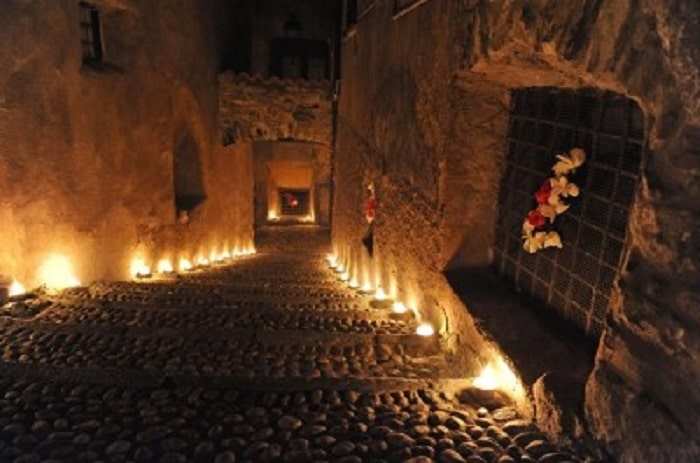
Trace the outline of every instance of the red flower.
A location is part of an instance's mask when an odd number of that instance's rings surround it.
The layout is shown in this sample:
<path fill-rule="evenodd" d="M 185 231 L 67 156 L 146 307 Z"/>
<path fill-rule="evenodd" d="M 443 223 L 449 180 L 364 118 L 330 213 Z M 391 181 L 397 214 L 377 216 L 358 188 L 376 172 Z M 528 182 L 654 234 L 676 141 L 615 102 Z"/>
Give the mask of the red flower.
<path fill-rule="evenodd" d="M 373 197 L 372 197 L 367 200 L 367 202 L 365 208 L 365 215 L 368 222 L 372 222 L 374 219 L 376 215 L 377 204 L 377 200 Z"/>
<path fill-rule="evenodd" d="M 536 229 L 543 227 L 547 219 L 537 210 L 533 210 L 528 213 L 527 219 L 528 223 Z"/>
<path fill-rule="evenodd" d="M 539 190 L 534 194 L 538 204 L 547 204 L 549 200 L 552 189 L 551 183 L 548 179 L 542 185 Z"/>

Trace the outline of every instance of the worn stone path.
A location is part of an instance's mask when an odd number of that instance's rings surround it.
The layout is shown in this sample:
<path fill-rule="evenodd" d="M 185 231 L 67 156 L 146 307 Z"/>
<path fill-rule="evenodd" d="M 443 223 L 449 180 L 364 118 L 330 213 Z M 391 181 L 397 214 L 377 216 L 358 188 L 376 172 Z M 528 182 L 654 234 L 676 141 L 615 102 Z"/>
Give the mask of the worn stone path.
<path fill-rule="evenodd" d="M 458 403 L 436 387 L 450 370 L 436 343 L 415 336 L 414 322 L 371 307 L 368 299 L 340 284 L 324 264 L 328 236 L 313 227 L 281 227 L 260 233 L 258 255 L 167 281 L 99 283 L 0 309 L 0 462 L 210 462 L 221 463 L 244 462 L 459 462 L 482 463 L 535 462 L 546 463 L 582 461 L 568 451 L 556 448 L 509 407 L 489 411 L 476 403 Z"/>

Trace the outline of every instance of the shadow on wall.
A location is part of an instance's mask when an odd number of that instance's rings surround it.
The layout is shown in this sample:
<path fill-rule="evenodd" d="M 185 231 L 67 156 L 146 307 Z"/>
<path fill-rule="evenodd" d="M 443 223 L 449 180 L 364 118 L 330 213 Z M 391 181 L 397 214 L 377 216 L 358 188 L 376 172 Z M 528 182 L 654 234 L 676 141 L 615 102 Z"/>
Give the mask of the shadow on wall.
<path fill-rule="evenodd" d="M 189 213 L 206 200 L 203 178 L 199 147 L 191 133 L 188 130 L 179 140 L 176 145 L 174 155 L 174 182 L 175 204 L 178 217 L 183 211 Z"/>

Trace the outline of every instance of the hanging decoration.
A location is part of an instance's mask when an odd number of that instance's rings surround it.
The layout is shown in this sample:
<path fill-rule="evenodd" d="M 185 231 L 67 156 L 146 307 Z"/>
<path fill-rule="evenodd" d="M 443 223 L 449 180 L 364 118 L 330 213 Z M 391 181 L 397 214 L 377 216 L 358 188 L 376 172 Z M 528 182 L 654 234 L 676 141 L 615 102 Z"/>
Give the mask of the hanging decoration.
<path fill-rule="evenodd" d="M 552 169 L 554 176 L 547 179 L 534 195 L 538 205 L 536 209 L 530 211 L 524 221 L 522 227 L 523 248 L 527 252 L 533 254 L 543 249 L 552 247 L 563 248 L 561 237 L 552 227 L 557 217 L 567 211 L 570 206 L 562 200 L 570 197 L 574 198 L 579 196 L 580 190 L 576 184 L 569 181 L 568 175 L 573 173 L 586 162 L 586 154 L 581 148 L 574 148 L 567 154 L 557 155 L 558 160 Z"/>

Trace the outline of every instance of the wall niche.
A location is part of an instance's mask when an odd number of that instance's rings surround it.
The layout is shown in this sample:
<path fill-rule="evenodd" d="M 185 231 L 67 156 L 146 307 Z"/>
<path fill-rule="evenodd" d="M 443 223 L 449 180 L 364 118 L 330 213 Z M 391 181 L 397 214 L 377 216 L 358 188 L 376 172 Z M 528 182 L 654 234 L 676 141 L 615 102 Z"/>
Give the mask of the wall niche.
<path fill-rule="evenodd" d="M 610 304 L 611 293 L 622 269 L 627 242 L 628 216 L 636 195 L 646 146 L 643 112 L 634 101 L 620 94 L 592 89 L 574 90 L 550 87 L 516 89 L 512 93 L 507 143 L 506 168 L 501 183 L 494 249 L 494 265 L 498 273 L 517 291 L 532 297 L 574 324 L 590 336 L 597 337 L 603 329 Z M 557 155 L 569 152 L 573 148 L 582 148 L 587 154 L 586 163 L 569 178 L 581 188 L 579 197 L 569 199 L 570 209 L 556 219 L 554 227 L 562 239 L 563 249 L 550 248 L 531 254 L 524 250 L 521 229 L 525 217 L 536 205 L 534 194 L 550 175 Z"/>

